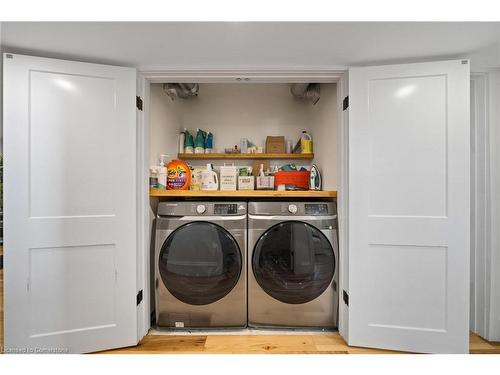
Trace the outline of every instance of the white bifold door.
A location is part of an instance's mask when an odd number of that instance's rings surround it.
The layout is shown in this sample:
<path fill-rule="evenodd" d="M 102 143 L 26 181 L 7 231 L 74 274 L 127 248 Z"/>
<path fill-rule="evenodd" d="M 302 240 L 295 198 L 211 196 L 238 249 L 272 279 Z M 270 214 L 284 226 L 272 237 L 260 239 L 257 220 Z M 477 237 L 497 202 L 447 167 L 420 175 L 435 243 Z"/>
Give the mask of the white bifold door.
<path fill-rule="evenodd" d="M 470 139 L 469 120 L 469 64 L 466 60 L 438 62 L 355 68 L 349 70 L 349 204 L 348 344 L 355 346 L 373 347 L 416 352 L 443 353 L 468 353 L 469 329 L 469 177 Z"/>
<path fill-rule="evenodd" d="M 136 269 L 136 69 L 4 54 L 4 116 L 5 260 L 4 264 L 5 290 L 5 351 L 10 352 L 77 353 L 137 344 Z"/>

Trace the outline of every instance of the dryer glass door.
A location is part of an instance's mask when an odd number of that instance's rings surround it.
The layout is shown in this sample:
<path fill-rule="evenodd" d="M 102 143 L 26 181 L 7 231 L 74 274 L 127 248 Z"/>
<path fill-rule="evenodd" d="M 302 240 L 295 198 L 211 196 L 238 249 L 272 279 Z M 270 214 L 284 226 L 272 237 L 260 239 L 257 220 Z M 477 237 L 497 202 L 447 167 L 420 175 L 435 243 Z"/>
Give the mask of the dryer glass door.
<path fill-rule="evenodd" d="M 193 305 L 205 305 L 219 300 L 229 293 L 237 283 L 240 276 L 242 265 L 242 256 L 238 245 L 236 241 L 227 230 L 213 223 L 205 222 L 192 222 L 177 228 L 165 241 L 159 254 L 159 271 L 164 284 L 171 294 L 181 301 Z"/>
<path fill-rule="evenodd" d="M 254 249 L 252 262 L 253 272 L 258 283 L 267 294 L 282 302 L 292 304 L 299 304 L 308 302 L 320 296 L 330 284 L 334 275 L 335 265 L 335 256 L 332 246 L 329 241 L 321 231 L 309 224 L 295 221 L 288 221 L 273 226 L 262 235 L 257 242 Z"/>

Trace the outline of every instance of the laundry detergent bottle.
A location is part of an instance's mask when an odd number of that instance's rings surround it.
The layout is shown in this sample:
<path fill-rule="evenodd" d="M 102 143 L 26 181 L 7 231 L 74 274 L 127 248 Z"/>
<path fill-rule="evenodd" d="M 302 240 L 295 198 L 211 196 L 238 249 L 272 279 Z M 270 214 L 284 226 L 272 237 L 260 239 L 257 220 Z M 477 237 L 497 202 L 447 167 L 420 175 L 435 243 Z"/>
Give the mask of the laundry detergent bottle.
<path fill-rule="evenodd" d="M 212 166 L 211 164 L 207 164 L 207 168 L 201 173 L 201 190 L 218 190 L 219 183 L 217 174 L 214 170 L 213 172 Z"/>
<path fill-rule="evenodd" d="M 313 143 L 312 136 L 305 131 L 303 131 L 301 137 L 300 144 L 301 142 L 301 152 L 304 153 L 313 153 Z"/>
<path fill-rule="evenodd" d="M 168 190 L 186 190 L 189 188 L 191 180 L 191 170 L 189 166 L 184 161 L 178 160 L 172 160 L 167 166 L 167 180 L 166 184 Z"/>
<path fill-rule="evenodd" d="M 184 131 L 185 138 L 184 136 L 184 153 L 189 154 L 193 154 L 194 152 L 194 144 L 193 137 L 186 128 Z"/>
<path fill-rule="evenodd" d="M 197 154 L 201 154 L 205 153 L 205 143 L 206 133 L 202 130 L 197 128 L 197 132 L 194 143 L 194 153 Z"/>
<path fill-rule="evenodd" d="M 205 153 L 212 153 L 213 151 L 213 134 L 210 132 L 208 132 L 205 143 Z"/>

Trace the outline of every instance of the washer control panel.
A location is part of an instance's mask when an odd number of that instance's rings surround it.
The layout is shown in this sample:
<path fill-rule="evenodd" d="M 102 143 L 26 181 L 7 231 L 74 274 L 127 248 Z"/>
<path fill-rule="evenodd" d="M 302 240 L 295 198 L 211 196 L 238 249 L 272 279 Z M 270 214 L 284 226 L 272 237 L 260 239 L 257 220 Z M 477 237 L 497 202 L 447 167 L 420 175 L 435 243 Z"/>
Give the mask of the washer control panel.
<path fill-rule="evenodd" d="M 220 201 L 216 202 L 206 201 L 170 201 L 166 202 L 159 202 L 157 216 L 160 217 L 166 217 L 199 216 L 236 216 L 245 215 L 247 212 L 247 202 L 243 201 Z"/>
<path fill-rule="evenodd" d="M 227 204 L 219 203 L 215 203 L 214 206 L 214 214 L 217 215 L 234 215 L 238 213 L 238 204 L 231 203 Z"/>

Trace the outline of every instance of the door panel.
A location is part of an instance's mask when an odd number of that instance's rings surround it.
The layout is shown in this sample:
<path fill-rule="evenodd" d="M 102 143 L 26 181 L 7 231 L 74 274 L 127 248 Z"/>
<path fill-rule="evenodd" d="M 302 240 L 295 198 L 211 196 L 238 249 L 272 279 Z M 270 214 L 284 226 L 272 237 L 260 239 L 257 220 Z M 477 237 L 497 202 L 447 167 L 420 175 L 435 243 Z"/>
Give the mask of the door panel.
<path fill-rule="evenodd" d="M 86 352 L 136 344 L 136 182 L 135 69 L 7 54 L 4 58 L 4 136 L 5 168 L 5 345 L 8 350 L 71 352 Z"/>
<path fill-rule="evenodd" d="M 30 169 L 29 173 L 30 203 L 30 217 L 79 216 L 113 214 L 114 208 L 112 171 L 114 167 L 113 147 L 109 147 L 109 142 L 119 130 L 120 124 L 115 121 L 115 80 L 108 77 L 98 77 L 29 70 L 29 93 L 30 107 L 29 114 Z M 68 192 L 77 191 L 80 193 L 68 196 Z M 60 115 L 63 107 L 65 115 Z"/>
<path fill-rule="evenodd" d="M 30 306 L 30 337 L 38 337 L 80 330 L 89 330 L 104 326 L 116 326 L 113 300 L 108 297 L 115 295 L 115 276 L 113 271 L 116 267 L 115 260 L 115 245 L 99 245 L 97 246 L 81 246 L 50 248 L 30 249 L 29 258 L 30 268 L 29 272 L 30 286 L 29 300 Z M 86 285 L 82 285 L 81 280 L 87 280 Z M 92 275 L 90 279 L 88 273 Z"/>
<path fill-rule="evenodd" d="M 441 62 L 359 68 L 351 69 L 349 75 L 349 326 L 349 344 L 418 352 L 463 353 L 468 352 L 469 259 L 469 66 L 467 61 L 447 61 Z"/>
<path fill-rule="evenodd" d="M 372 80 L 368 81 L 368 96 L 369 116 L 368 135 L 369 169 L 371 173 L 368 177 L 369 191 L 369 216 L 446 216 L 446 137 L 447 131 L 446 104 L 446 77 L 442 75 L 437 76 L 411 77 Z M 387 142 L 390 134 L 393 141 Z"/>

